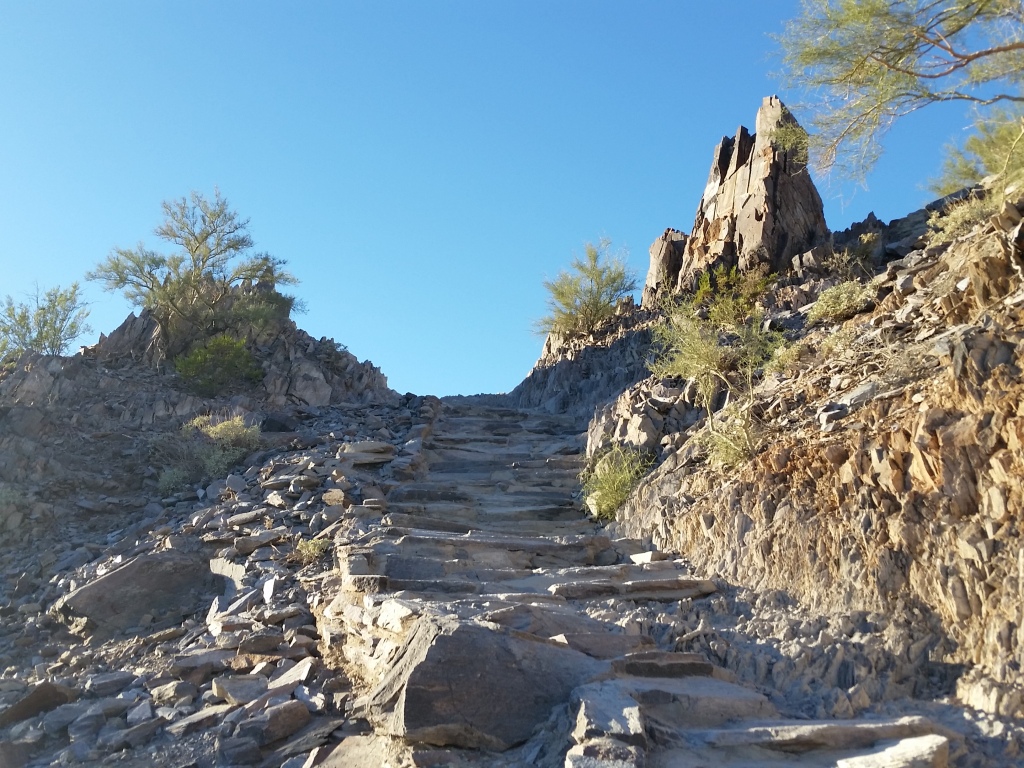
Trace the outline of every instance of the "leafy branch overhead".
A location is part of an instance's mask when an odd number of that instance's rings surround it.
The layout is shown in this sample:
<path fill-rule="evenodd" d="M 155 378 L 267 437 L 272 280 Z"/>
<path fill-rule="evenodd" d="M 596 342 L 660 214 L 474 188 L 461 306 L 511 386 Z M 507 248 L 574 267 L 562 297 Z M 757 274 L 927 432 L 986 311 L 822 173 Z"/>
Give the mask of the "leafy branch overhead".
<path fill-rule="evenodd" d="M 225 331 L 237 332 L 244 323 L 274 315 L 286 317 L 293 307 L 294 299 L 277 294 L 275 286 L 294 284 L 296 279 L 282 269 L 284 261 L 263 253 L 249 254 L 254 244 L 248 231 L 249 219 L 241 219 L 217 190 L 212 201 L 197 193 L 161 204 L 166 220 L 153 232 L 157 237 L 178 247 L 176 252 L 165 254 L 149 249 L 141 242 L 133 249 L 117 248 L 86 277 L 101 282 L 109 291 L 120 291 L 135 305 L 150 310 L 160 326 L 171 353 L 179 351 L 193 338 L 206 339 Z M 251 289 L 241 294 L 233 293 L 234 289 L 244 285 Z"/>
<path fill-rule="evenodd" d="M 1024 6 L 1017 0 L 804 0 L 801 15 L 788 23 L 781 37 L 785 72 L 792 86 L 808 90 L 812 107 L 813 145 L 819 165 L 828 169 L 842 157 L 849 158 L 845 165 L 862 170 L 869 168 L 879 155 L 878 140 L 895 120 L 933 103 L 962 102 L 983 108 L 998 104 L 1010 105 L 1017 111 L 1024 102 Z"/>
<path fill-rule="evenodd" d="M 609 242 L 603 239 L 598 245 L 586 244 L 584 258 L 575 257 L 568 271 L 563 271 L 553 280 L 543 282 L 549 293 L 548 306 L 550 314 L 540 319 L 536 324 L 537 331 L 542 334 L 553 333 L 564 335 L 588 335 L 614 314 L 619 301 L 633 293 L 637 288 L 637 280 L 619 257 L 608 255 Z"/>

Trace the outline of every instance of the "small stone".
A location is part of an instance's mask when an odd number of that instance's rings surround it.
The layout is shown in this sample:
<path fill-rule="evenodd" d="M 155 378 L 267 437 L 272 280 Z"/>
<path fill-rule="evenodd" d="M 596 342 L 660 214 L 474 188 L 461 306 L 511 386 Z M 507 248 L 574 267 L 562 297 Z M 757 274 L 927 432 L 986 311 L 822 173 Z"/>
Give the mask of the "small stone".
<path fill-rule="evenodd" d="M 228 675 L 216 678 L 212 681 L 212 693 L 231 704 L 240 705 L 254 701 L 268 691 L 268 679 L 260 675 Z"/>

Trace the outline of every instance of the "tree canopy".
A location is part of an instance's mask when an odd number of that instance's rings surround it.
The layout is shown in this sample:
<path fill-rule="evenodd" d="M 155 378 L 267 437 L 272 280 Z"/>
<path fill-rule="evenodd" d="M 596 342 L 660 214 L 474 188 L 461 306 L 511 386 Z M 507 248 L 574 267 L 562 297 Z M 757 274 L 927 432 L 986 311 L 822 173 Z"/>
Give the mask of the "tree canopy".
<path fill-rule="evenodd" d="M 939 101 L 969 103 L 983 109 L 998 105 L 1008 106 L 1016 114 L 1024 104 L 1024 4 L 1019 0 L 804 0 L 801 15 L 789 22 L 779 39 L 783 48 L 785 74 L 792 85 L 810 91 L 812 146 L 819 167 L 830 168 L 839 160 L 849 168 L 864 171 L 879 157 L 879 139 L 896 119 Z"/>
<path fill-rule="evenodd" d="M 89 313 L 77 282 L 66 289 L 55 287 L 42 293 L 37 286 L 28 303 L 17 303 L 8 295 L 0 309 L 0 358 L 30 350 L 47 355 L 61 355 L 66 353 L 72 341 L 81 335 L 92 331 L 85 321 Z"/>
<path fill-rule="evenodd" d="M 107 290 L 120 291 L 136 306 L 149 309 L 160 325 L 171 353 L 188 338 L 206 339 L 225 331 L 236 330 L 241 321 L 254 319 L 268 312 L 287 315 L 295 300 L 276 293 L 275 286 L 294 283 L 295 279 L 282 269 L 284 261 L 262 253 L 249 255 L 254 243 L 248 231 L 249 219 L 241 219 L 217 190 L 212 202 L 194 190 L 189 196 L 161 203 L 166 220 L 154 231 L 157 237 L 178 247 L 176 253 L 164 254 L 147 248 L 140 242 L 134 249 L 116 248 L 87 277 L 102 283 Z M 261 289 L 240 294 L 232 291 L 243 284 Z"/>

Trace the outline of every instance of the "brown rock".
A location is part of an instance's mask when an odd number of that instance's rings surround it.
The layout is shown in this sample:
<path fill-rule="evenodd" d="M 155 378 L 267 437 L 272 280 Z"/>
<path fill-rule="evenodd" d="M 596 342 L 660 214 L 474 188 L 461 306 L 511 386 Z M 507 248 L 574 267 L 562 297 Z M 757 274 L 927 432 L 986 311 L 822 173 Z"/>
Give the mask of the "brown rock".
<path fill-rule="evenodd" d="M 690 288 L 701 272 L 719 265 L 746 271 L 762 267 L 773 273 L 789 269 L 794 256 L 808 251 L 828 238 L 821 199 L 798 153 L 781 148 L 774 137 L 780 127 L 800 127 L 778 97 L 766 97 L 756 118 L 756 133 L 752 136 L 742 126 L 734 139 L 724 138 L 716 149 L 708 180 L 685 251 L 676 284 L 677 289 Z"/>
<path fill-rule="evenodd" d="M 76 699 L 79 694 L 73 689 L 45 681 L 39 683 L 12 705 L 0 713 L 0 727 L 4 727 L 30 718 Z"/>

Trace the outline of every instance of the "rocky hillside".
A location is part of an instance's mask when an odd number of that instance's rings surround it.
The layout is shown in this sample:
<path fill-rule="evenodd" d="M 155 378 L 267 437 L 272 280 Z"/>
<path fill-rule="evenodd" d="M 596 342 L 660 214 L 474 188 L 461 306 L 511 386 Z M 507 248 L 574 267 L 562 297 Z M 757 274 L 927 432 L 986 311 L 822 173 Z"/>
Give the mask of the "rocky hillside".
<path fill-rule="evenodd" d="M 641 307 L 624 302 L 615 319 L 586 338 L 550 338 L 532 374 L 510 394 L 446 399 L 393 393 L 377 368 L 288 324 L 247 338 L 264 373 L 260 384 L 215 398 L 198 397 L 161 361 L 152 321 L 143 314 L 75 358 L 24 357 L 0 376 L 0 750 L 0 768 L 55 765 L 336 767 L 449 766 L 607 768 L 670 766 L 1007 766 L 1023 759 L 1022 603 L 1020 370 L 1024 365 L 1022 200 L 951 244 L 929 240 L 926 211 L 886 225 L 873 219 L 829 236 L 816 192 L 800 161 L 775 139 L 796 125 L 778 99 L 767 99 L 753 135 L 744 129 L 718 146 L 691 234 L 669 229 L 655 242 Z M 693 382 L 649 377 L 652 330 L 665 305 L 713 267 L 771 268 L 776 276 L 761 300 L 768 325 L 785 333 L 793 351 L 777 372 L 760 376 L 752 403 L 763 440 L 753 459 L 726 467 L 713 461 L 700 434 L 714 415 L 699 407 Z M 179 427 L 197 415 L 263 428 L 233 467 L 168 492 L 159 483 L 168 445 L 186 439 Z M 592 457 L 616 442 L 653 455 L 654 465 L 610 524 L 587 516 L 578 475 Z M 843 280 L 833 247 L 875 233 L 855 305 L 841 322 L 810 322 L 824 291 Z"/>

